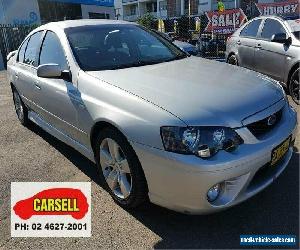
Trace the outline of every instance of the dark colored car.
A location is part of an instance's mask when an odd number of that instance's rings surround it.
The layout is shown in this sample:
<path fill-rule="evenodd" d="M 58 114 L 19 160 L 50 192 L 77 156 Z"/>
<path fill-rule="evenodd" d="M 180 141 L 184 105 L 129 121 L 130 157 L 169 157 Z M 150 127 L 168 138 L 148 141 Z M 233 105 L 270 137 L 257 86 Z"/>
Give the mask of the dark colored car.
<path fill-rule="evenodd" d="M 206 57 L 224 57 L 224 54 L 226 50 L 226 46 L 225 39 L 213 38 L 211 36 L 201 35 L 197 43 L 197 47 L 201 56 Z"/>

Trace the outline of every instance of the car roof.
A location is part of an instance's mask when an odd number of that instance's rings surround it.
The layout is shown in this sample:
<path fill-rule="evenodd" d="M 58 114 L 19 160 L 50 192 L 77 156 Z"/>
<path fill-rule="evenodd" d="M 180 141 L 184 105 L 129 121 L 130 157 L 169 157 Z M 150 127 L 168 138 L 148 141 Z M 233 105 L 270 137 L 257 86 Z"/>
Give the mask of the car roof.
<path fill-rule="evenodd" d="M 248 21 L 250 21 L 260 19 L 265 19 L 269 18 L 273 19 L 277 19 L 281 21 L 285 21 L 284 20 L 281 16 L 273 15 L 261 15 L 263 16 L 259 16 L 254 18 Z"/>
<path fill-rule="evenodd" d="M 262 15 L 264 16 L 260 16 L 252 19 L 252 20 L 257 19 L 265 19 L 270 18 L 279 20 L 283 22 L 290 20 L 300 19 L 299 18 L 299 16 L 291 15 L 293 16 L 285 15 Z"/>
<path fill-rule="evenodd" d="M 45 29 L 55 27 L 53 26 L 63 29 L 75 27 L 85 26 L 96 25 L 105 25 L 109 24 L 122 25 L 127 24 L 136 25 L 135 23 L 118 20 L 98 19 L 81 19 L 77 20 L 68 20 L 55 22 L 51 22 L 46 24 L 39 27 L 41 29 Z"/>

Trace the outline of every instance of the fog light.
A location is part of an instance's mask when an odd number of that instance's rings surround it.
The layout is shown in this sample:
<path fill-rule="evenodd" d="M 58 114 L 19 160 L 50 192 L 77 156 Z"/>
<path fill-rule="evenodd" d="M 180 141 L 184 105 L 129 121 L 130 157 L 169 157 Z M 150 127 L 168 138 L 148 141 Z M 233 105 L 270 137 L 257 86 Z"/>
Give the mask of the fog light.
<path fill-rule="evenodd" d="M 215 201 L 218 197 L 220 193 L 221 187 L 220 189 L 220 184 L 217 184 L 215 185 L 208 190 L 207 194 L 207 198 L 209 202 L 211 202 Z"/>

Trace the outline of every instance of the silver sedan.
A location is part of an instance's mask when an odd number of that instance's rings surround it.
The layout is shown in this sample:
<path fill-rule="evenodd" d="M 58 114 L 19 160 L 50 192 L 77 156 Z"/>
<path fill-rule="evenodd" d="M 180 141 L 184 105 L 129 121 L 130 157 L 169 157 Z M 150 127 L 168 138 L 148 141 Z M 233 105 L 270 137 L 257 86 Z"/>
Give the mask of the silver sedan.
<path fill-rule="evenodd" d="M 226 59 L 228 63 L 248 68 L 267 75 L 281 82 L 296 103 L 299 104 L 299 89 L 300 59 L 300 21 L 299 16 L 291 17 L 264 16 L 252 19 L 235 32 L 227 41 L 226 48 Z"/>
<path fill-rule="evenodd" d="M 290 106 L 282 88 L 277 82 L 257 73 L 230 65 L 187 55 L 166 39 L 135 24 L 118 21 L 77 20 L 52 23 L 39 27 L 28 35 L 16 53 L 11 54 L 8 64 L 8 74 L 18 118 L 23 125 L 33 122 L 60 140 L 73 147 L 96 164 L 103 184 L 116 202 L 126 208 L 136 207 L 149 198 L 151 202 L 178 211 L 188 213 L 208 213 L 230 207 L 254 195 L 272 183 L 287 166 L 292 154 L 297 122 L 296 113 Z"/>

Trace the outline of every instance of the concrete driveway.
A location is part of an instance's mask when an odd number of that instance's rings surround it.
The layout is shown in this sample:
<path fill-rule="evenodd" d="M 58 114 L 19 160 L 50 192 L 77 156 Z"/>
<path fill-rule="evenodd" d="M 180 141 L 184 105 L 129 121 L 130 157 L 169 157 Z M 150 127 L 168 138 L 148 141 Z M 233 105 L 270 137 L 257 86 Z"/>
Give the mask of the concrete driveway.
<path fill-rule="evenodd" d="M 4 70 L 0 74 L 0 249 L 34 249 L 43 248 L 47 249 L 106 248 L 199 248 L 240 248 L 239 241 L 240 234 L 288 234 L 299 235 L 299 159 L 300 137 L 298 132 L 294 155 L 287 169 L 270 187 L 244 203 L 223 212 L 211 215 L 201 216 L 190 216 L 176 213 L 148 203 L 137 211 L 126 211 L 116 205 L 99 184 L 94 164 L 66 145 L 44 132 L 38 127 L 33 125 L 28 129 L 20 125 L 15 114 L 9 85 L 6 79 Z M 57 182 L 76 181 L 92 181 L 92 238 L 10 238 L 10 185 L 11 181 L 53 181 Z"/>

